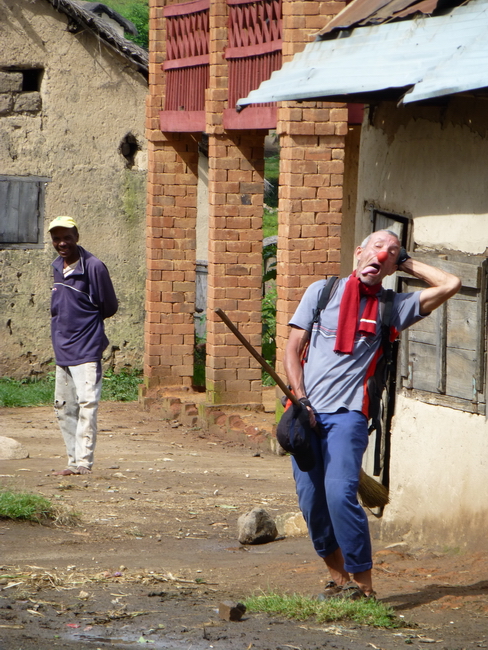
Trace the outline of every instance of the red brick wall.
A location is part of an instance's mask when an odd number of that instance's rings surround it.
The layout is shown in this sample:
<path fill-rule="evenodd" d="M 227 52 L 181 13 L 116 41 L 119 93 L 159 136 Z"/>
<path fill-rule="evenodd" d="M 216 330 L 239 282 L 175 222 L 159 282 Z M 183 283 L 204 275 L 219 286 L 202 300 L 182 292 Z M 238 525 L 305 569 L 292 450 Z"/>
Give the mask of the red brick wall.
<path fill-rule="evenodd" d="M 261 403 L 261 370 L 259 365 L 214 312 L 215 308 L 220 307 L 256 349 L 261 350 L 262 246 L 262 201 L 264 170 L 264 136 L 262 132 L 245 132 L 209 136 L 209 254 L 207 344 L 207 401 L 214 403 Z"/>
<path fill-rule="evenodd" d="M 225 0 L 210 0 L 210 86 L 206 93 L 206 128 L 209 138 L 209 253 L 207 331 L 207 400 L 213 403 L 248 403 L 261 401 L 261 369 L 213 311 L 220 306 L 259 351 L 261 340 L 261 315 L 263 150 L 265 131 L 224 131 L 222 114 L 227 105 L 228 68 L 223 55 L 227 41 L 227 8 Z M 149 383 L 190 387 L 193 363 L 196 195 L 199 134 L 162 134 L 159 128 L 159 112 L 164 104 L 165 82 L 161 68 L 165 49 L 164 0 L 151 0 L 150 63 L 150 92 L 147 103 L 147 131 L 149 143 L 149 169 L 147 223 L 147 257 L 148 261 L 145 375 Z M 347 128 L 347 109 L 342 105 L 317 102 L 290 103 L 280 105 L 278 117 L 281 151 L 279 229 L 277 338 L 279 370 L 288 333 L 287 322 L 307 285 L 316 279 L 339 272 L 339 263 L 344 145 Z M 341 9 L 344 3 L 307 0 L 283 0 L 283 49 L 284 61 L 303 48 L 326 22 Z"/>
<path fill-rule="evenodd" d="M 225 132 L 223 128 L 223 110 L 227 107 L 228 64 L 223 55 L 227 42 L 227 5 L 225 0 L 212 0 L 210 11 L 210 87 L 207 93 L 207 132 L 209 136 L 209 246 L 207 336 L 207 400 L 212 403 L 261 403 L 261 370 L 258 364 L 215 313 L 215 309 L 220 307 L 259 352 L 261 347 L 262 205 L 264 174 L 264 132 L 244 131 Z"/>
<path fill-rule="evenodd" d="M 282 102 L 278 112 L 278 130 L 281 145 L 280 166 L 278 267 L 277 344 L 277 371 L 283 375 L 282 359 L 289 331 L 287 324 L 307 286 L 314 281 L 340 272 L 341 224 L 345 137 L 347 133 L 347 109 L 344 104 L 334 104 L 322 102 Z M 313 34 L 325 25 L 329 19 L 340 11 L 345 3 L 339 2 L 316 2 L 309 0 L 283 0 L 283 59 L 288 60 L 313 40 Z"/>
<path fill-rule="evenodd" d="M 164 0 L 150 0 L 150 89 L 146 106 L 148 147 L 147 230 L 147 264 L 144 374 L 148 385 L 172 385 L 190 387 L 193 373 L 193 354 L 194 334 L 193 317 L 195 297 L 195 239 L 198 151 L 198 138 L 191 134 L 162 134 L 159 127 L 159 112 L 164 104 L 165 80 L 161 67 L 165 54 L 165 24 L 163 16 Z"/>

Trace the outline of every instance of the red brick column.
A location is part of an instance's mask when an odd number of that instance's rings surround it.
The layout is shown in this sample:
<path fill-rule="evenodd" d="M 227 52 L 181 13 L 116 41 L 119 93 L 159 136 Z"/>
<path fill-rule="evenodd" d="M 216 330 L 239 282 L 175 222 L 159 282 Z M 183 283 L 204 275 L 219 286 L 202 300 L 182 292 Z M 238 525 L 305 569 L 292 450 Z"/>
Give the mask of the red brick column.
<path fill-rule="evenodd" d="M 191 134 L 162 134 L 159 127 L 159 112 L 163 106 L 166 80 L 160 66 L 164 59 L 166 38 L 163 12 L 164 0 L 151 0 L 150 63 L 150 88 L 146 108 L 146 124 L 148 143 L 147 234 L 147 264 L 144 374 L 148 387 L 161 384 L 189 387 L 192 381 L 194 333 L 193 317 L 195 297 L 195 240 L 198 139 Z"/>
<path fill-rule="evenodd" d="M 217 404 L 228 403 L 261 403 L 261 368 L 213 311 L 218 307 L 222 308 L 247 339 L 260 351 L 261 344 L 262 252 L 262 203 L 264 176 L 264 132 L 240 131 L 226 133 L 223 128 L 222 115 L 227 105 L 228 67 L 223 55 L 227 41 L 227 5 L 225 0 L 212 0 L 210 10 L 210 87 L 207 93 L 207 131 L 209 135 L 209 244 L 206 377 L 208 402 Z"/>
<path fill-rule="evenodd" d="M 287 324 L 307 286 L 314 281 L 340 272 L 341 223 L 342 217 L 342 193 L 345 137 L 347 133 L 347 109 L 345 105 L 320 102 L 282 102 L 278 114 L 278 131 L 281 143 L 278 250 L 277 359 L 277 370 L 283 376 L 282 359 L 289 331 Z M 345 4 L 341 2 L 316 2 L 309 0 L 292 0 L 283 3 L 284 36 L 283 53 L 285 61 L 311 41 L 310 35 L 322 28 Z"/>
<path fill-rule="evenodd" d="M 262 200 L 264 169 L 264 135 L 260 132 L 246 132 L 218 135 L 209 137 L 209 245 L 207 335 L 207 398 L 210 403 L 261 403 L 261 367 L 214 312 L 217 307 L 223 309 L 236 326 L 257 350 L 261 350 L 262 244 Z"/>

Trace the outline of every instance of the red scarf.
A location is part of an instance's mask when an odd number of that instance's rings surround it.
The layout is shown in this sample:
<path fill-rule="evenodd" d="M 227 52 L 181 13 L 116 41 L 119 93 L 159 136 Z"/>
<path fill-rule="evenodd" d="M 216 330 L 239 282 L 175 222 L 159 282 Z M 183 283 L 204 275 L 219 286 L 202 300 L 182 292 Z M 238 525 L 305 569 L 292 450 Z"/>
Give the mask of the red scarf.
<path fill-rule="evenodd" d="M 361 282 L 354 271 L 347 281 L 340 305 L 336 342 L 334 351 L 346 354 L 351 354 L 353 350 L 356 331 L 363 334 L 372 335 L 376 334 L 376 323 L 378 311 L 378 299 L 376 294 L 380 291 L 382 287 L 381 283 L 370 287 Z M 359 308 L 361 295 L 368 297 L 364 311 L 358 325 Z"/>

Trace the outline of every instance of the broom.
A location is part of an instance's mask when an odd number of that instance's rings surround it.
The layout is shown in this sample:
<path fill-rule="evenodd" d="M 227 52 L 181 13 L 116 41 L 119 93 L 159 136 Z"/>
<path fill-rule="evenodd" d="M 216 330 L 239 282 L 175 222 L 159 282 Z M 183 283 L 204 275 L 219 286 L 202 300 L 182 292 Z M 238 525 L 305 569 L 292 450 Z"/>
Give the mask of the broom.
<path fill-rule="evenodd" d="M 299 401 L 275 371 L 238 330 L 223 311 L 218 307 L 215 312 L 244 346 L 259 363 L 266 372 L 271 376 L 287 398 L 295 405 L 300 405 Z M 389 497 L 387 488 L 365 473 L 361 467 L 359 479 L 358 494 L 361 501 L 362 505 L 368 508 L 385 507 L 389 502 Z"/>

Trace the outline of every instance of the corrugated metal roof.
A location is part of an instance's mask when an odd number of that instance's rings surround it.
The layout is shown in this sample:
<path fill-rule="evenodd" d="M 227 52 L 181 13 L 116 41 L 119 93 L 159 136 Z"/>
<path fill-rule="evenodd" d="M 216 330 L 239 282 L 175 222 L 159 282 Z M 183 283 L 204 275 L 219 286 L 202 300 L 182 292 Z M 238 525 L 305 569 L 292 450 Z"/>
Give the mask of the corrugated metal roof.
<path fill-rule="evenodd" d="M 300 53 L 245 98 L 239 100 L 238 105 L 243 106 L 253 103 L 320 98 L 347 101 L 367 101 L 376 97 L 400 99 L 405 103 L 488 87 L 488 0 L 471 0 L 471 2 L 453 9 L 444 15 L 429 17 L 422 16 L 409 20 L 382 24 L 378 26 L 358 27 L 346 33 L 341 31 L 337 38 L 312 42 Z"/>

